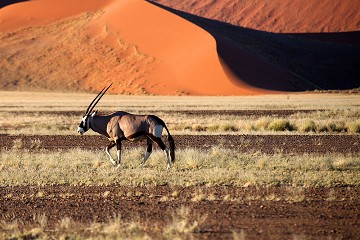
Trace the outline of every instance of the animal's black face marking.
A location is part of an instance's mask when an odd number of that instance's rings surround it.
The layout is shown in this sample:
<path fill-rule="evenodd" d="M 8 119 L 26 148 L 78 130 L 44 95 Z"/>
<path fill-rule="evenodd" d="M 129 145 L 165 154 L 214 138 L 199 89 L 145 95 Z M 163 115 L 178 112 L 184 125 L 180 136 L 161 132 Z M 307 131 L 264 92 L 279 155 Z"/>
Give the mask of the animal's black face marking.
<path fill-rule="evenodd" d="M 83 134 L 87 131 L 88 131 L 88 122 L 87 124 L 88 119 L 88 115 L 85 115 L 82 119 L 80 123 L 77 131 L 82 135 Z"/>

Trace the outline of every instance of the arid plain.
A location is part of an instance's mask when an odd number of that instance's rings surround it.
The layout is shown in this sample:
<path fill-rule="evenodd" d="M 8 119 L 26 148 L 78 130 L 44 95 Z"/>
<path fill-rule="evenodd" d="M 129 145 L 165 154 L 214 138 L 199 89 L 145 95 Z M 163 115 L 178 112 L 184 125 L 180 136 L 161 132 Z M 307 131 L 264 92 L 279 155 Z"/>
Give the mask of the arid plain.
<path fill-rule="evenodd" d="M 246 0 L 202 1 L 158 0 L 154 1 L 132 0 L 39 0 L 21 1 L 12 0 L 0 2 L 0 238 L 7 239 L 356 239 L 360 234 L 360 107 L 359 102 L 360 70 L 360 3 L 350 0 L 316 1 Z M 120 170 L 113 167 L 104 151 L 108 140 L 90 131 L 83 136 L 77 134 L 76 129 L 88 105 L 100 90 L 111 82 L 113 86 L 96 107 L 103 114 L 118 110 L 141 114 L 155 114 L 165 121 L 176 142 L 176 163 L 166 172 L 165 155 L 156 147 L 145 166 L 140 166 L 147 144 L 126 142 L 123 147 L 123 165 Z"/>
<path fill-rule="evenodd" d="M 139 166 L 145 152 L 145 143 L 125 143 L 123 154 L 123 166 L 121 170 L 114 168 L 103 150 L 108 140 L 91 132 L 88 136 L 78 136 L 76 132 L 77 124 L 93 94 L 1 92 L 1 132 L 0 187 L 1 195 L 1 226 L 3 237 L 27 238 L 70 237 L 111 239 L 116 238 L 171 238 L 256 239 L 260 238 L 277 239 L 316 239 L 320 237 L 355 239 L 359 232 L 359 180 L 360 152 L 359 135 L 360 128 L 358 94 L 305 94 L 226 97 L 187 97 L 131 96 L 105 95 L 97 109 L 104 113 L 116 109 L 137 113 L 155 113 L 166 121 L 175 140 L 177 160 L 170 171 L 166 171 L 165 157 L 157 147 L 144 167 Z"/>

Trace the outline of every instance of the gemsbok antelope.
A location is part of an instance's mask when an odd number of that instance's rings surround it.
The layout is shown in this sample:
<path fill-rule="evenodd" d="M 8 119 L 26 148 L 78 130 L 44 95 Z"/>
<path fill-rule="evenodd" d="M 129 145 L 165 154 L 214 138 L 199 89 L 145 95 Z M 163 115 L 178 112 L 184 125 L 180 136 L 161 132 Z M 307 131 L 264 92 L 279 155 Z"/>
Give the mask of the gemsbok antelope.
<path fill-rule="evenodd" d="M 98 133 L 107 137 L 110 141 L 110 143 L 105 150 L 113 165 L 117 165 L 117 167 L 121 167 L 121 142 L 124 140 L 136 141 L 147 140 L 147 147 L 145 155 L 141 165 L 144 165 L 152 152 L 152 145 L 154 141 L 165 153 L 167 161 L 167 169 L 169 169 L 175 160 L 175 145 L 174 140 L 163 120 L 154 115 L 136 115 L 121 111 L 115 112 L 109 115 L 98 115 L 97 111 L 93 111 L 94 108 L 99 101 L 111 86 L 111 83 L 105 90 L 105 86 L 89 105 L 81 121 L 77 131 L 82 135 L 90 129 Z M 164 127 L 168 134 L 168 138 L 170 150 L 167 147 L 162 140 L 162 133 Z M 113 159 L 109 151 L 109 150 L 116 145 L 117 149 L 117 162 Z"/>

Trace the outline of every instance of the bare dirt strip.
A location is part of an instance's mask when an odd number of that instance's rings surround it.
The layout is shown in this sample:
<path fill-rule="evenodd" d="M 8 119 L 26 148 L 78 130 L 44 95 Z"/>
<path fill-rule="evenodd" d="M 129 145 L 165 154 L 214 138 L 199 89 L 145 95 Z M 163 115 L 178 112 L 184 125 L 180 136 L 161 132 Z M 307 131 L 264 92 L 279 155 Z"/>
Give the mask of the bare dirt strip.
<path fill-rule="evenodd" d="M 190 222 L 199 221 L 194 233 L 195 239 L 231 239 L 233 232 L 245 234 L 246 239 L 357 239 L 360 235 L 360 211 L 359 188 L 354 187 L 320 188 L 305 188 L 304 201 L 295 201 L 296 197 L 289 200 L 284 199 L 288 195 L 286 187 L 265 187 L 261 188 L 251 187 L 246 188 L 226 186 L 211 187 L 201 186 L 191 187 L 167 186 L 130 188 L 118 186 L 62 186 L 28 187 L 0 187 L 0 219 L 9 222 L 20 218 L 23 224 L 29 226 L 34 223 L 34 216 L 43 214 L 47 217 L 48 225 L 48 232 L 57 227 L 61 219 L 69 217 L 75 221 L 87 224 L 94 222 L 105 222 L 116 215 L 120 215 L 123 221 L 136 221 L 146 228 L 149 235 L 154 239 L 162 239 L 163 229 L 173 221 L 173 216 L 181 206 L 185 206 L 191 211 L 186 220 Z M 197 201 L 192 200 L 195 192 L 199 191 L 208 196 L 213 195 L 213 200 L 204 199 Z M 265 200 L 265 196 L 273 196 L 283 200 Z M 176 196 L 172 193 L 177 192 Z"/>
<path fill-rule="evenodd" d="M 297 154 L 310 153 L 322 154 L 327 153 L 343 153 L 360 154 L 360 135 L 341 135 L 336 135 L 178 135 L 174 136 L 177 149 L 192 148 L 206 150 L 215 147 L 227 148 L 241 152 L 261 152 L 270 154 L 275 153 Z M 104 149 L 108 143 L 108 139 L 102 136 L 90 135 L 81 136 L 73 135 L 14 135 L 0 134 L 0 149 L 6 148 L 7 149 L 14 147 L 14 142 L 21 142 L 21 147 L 27 149 L 70 149 L 74 148 L 93 149 Z M 146 142 L 134 142 L 124 141 L 124 148 L 146 146 Z"/>

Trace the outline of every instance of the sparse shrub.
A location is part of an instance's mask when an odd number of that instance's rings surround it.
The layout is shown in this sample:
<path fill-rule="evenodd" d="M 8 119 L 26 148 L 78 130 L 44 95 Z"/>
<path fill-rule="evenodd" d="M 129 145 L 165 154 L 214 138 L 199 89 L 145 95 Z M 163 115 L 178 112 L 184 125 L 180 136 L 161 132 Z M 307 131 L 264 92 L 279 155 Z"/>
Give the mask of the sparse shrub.
<path fill-rule="evenodd" d="M 187 127 L 182 124 L 174 124 L 173 126 L 172 124 L 171 130 L 181 131 L 185 129 Z"/>
<path fill-rule="evenodd" d="M 33 220 L 38 224 L 40 228 L 44 230 L 46 227 L 48 223 L 47 216 L 46 218 L 45 214 L 40 214 L 42 215 L 35 215 L 33 216 Z"/>
<path fill-rule="evenodd" d="M 188 125 L 187 125 L 183 127 L 183 130 L 192 130 L 192 126 Z"/>
<path fill-rule="evenodd" d="M 188 239 L 192 237 L 192 233 L 194 233 L 198 231 L 200 227 L 200 225 L 204 223 L 206 219 L 206 216 L 200 217 L 199 217 L 195 220 L 190 220 L 190 209 L 187 207 L 181 206 L 183 207 L 179 208 L 173 216 L 173 218 L 172 222 L 165 227 L 163 231 L 165 237 L 172 239 Z"/>
<path fill-rule="evenodd" d="M 219 127 L 219 125 L 211 125 L 207 127 L 207 130 L 211 132 L 215 132 L 218 131 Z"/>
<path fill-rule="evenodd" d="M 270 129 L 268 130 L 277 131 L 292 131 L 296 130 L 296 127 L 288 121 L 286 120 L 281 119 L 277 119 L 270 123 L 268 127 Z"/>
<path fill-rule="evenodd" d="M 345 122 L 331 122 L 327 124 L 327 128 L 329 132 L 347 132 L 347 127 L 345 126 Z"/>
<path fill-rule="evenodd" d="M 232 238 L 233 236 L 233 240 L 245 240 L 246 238 L 246 234 L 244 230 L 242 228 L 241 231 L 239 233 L 235 231 L 233 231 Z"/>
<path fill-rule="evenodd" d="M 227 131 L 225 132 L 232 131 L 237 131 L 239 130 L 235 125 L 227 123 L 228 124 L 221 125 L 220 129 L 223 131 Z"/>
<path fill-rule="evenodd" d="M 13 144 L 12 148 L 15 149 L 21 149 L 23 146 L 23 142 L 21 138 L 17 138 L 19 139 L 15 139 L 13 140 Z"/>
<path fill-rule="evenodd" d="M 186 165 L 187 169 L 198 169 L 202 166 L 201 165 L 200 161 L 194 158 L 189 158 L 191 159 L 186 159 Z"/>
<path fill-rule="evenodd" d="M 336 193 L 334 189 L 329 189 L 328 196 L 326 199 L 326 201 L 336 201 Z"/>
<path fill-rule="evenodd" d="M 268 127 L 270 123 L 270 122 L 269 118 L 263 117 L 261 118 L 256 121 L 255 125 L 252 126 L 252 130 L 256 130 L 254 131 L 260 130 L 264 130 L 268 129 Z"/>
<path fill-rule="evenodd" d="M 193 131 L 206 131 L 206 127 L 202 126 L 203 125 L 195 124 L 197 125 L 193 125 L 192 128 Z"/>
<path fill-rule="evenodd" d="M 319 132 L 328 132 L 328 128 L 327 125 L 318 125 L 317 130 Z"/>
<path fill-rule="evenodd" d="M 317 128 L 316 124 L 313 120 L 309 120 L 305 122 L 304 122 L 300 125 L 299 130 L 302 132 L 316 132 Z"/>
<path fill-rule="evenodd" d="M 122 233 L 124 227 L 124 223 L 120 216 L 116 216 L 113 218 L 105 225 L 104 224 L 103 232 L 110 236 L 114 236 L 114 237 Z"/>
<path fill-rule="evenodd" d="M 30 148 L 33 149 L 38 149 L 40 148 L 42 143 L 40 139 L 32 139 L 30 142 Z"/>
<path fill-rule="evenodd" d="M 202 189 L 200 189 L 196 191 L 195 192 L 192 199 L 190 200 L 193 202 L 198 202 L 202 201 L 206 199 L 206 195 L 200 190 Z"/>
<path fill-rule="evenodd" d="M 72 219 L 68 217 L 64 217 L 66 218 L 61 218 L 63 219 L 59 220 L 58 226 L 60 230 L 64 230 L 71 229 L 73 227 L 74 223 Z"/>
<path fill-rule="evenodd" d="M 360 169 L 360 162 L 358 161 L 353 161 L 352 159 L 342 158 L 338 158 L 340 159 L 333 160 L 332 165 L 333 168 L 337 170 L 341 170 L 356 169 Z"/>
<path fill-rule="evenodd" d="M 106 234 L 110 239 L 118 239 L 120 235 L 121 236 L 125 239 L 149 239 L 149 238 L 146 232 L 139 222 L 125 222 L 120 216 L 116 216 L 107 223 L 101 226 L 102 230 L 102 232 Z"/>
<path fill-rule="evenodd" d="M 306 196 L 305 193 L 305 189 L 302 187 L 287 187 L 286 190 L 286 196 L 285 200 L 289 201 L 290 202 L 300 202 L 304 201 Z"/>
<path fill-rule="evenodd" d="M 262 157 L 257 160 L 257 165 L 259 169 L 264 169 L 267 165 L 269 163 L 266 163 L 270 160 L 266 157 Z"/>
<path fill-rule="evenodd" d="M 68 131 L 73 129 L 73 126 L 71 125 L 60 124 L 56 125 L 56 130 L 61 131 L 63 131 L 68 130 Z"/>
<path fill-rule="evenodd" d="M 331 132 L 335 132 L 337 128 L 336 129 L 336 124 L 332 122 L 330 123 L 328 123 L 327 128 L 328 131 Z"/>
<path fill-rule="evenodd" d="M 349 134 L 350 133 L 360 133 L 360 120 L 352 122 L 350 122 L 347 126 Z"/>

